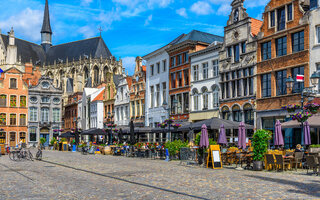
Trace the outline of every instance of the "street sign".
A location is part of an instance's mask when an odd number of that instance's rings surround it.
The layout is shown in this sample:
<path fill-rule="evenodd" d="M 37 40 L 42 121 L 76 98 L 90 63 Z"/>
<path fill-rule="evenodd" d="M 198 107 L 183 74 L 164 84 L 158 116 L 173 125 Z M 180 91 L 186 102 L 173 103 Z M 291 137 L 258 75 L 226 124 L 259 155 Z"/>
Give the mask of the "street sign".
<path fill-rule="evenodd" d="M 299 75 L 299 73 L 296 77 L 296 81 L 299 82 L 304 82 L 304 75 Z"/>

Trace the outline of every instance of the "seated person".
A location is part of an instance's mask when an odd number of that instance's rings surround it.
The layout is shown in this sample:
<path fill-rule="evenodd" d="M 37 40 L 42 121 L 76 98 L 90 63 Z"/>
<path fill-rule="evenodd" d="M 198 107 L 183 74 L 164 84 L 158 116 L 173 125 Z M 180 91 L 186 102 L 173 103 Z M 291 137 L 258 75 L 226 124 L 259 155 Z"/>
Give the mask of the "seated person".
<path fill-rule="evenodd" d="M 302 146 L 299 144 L 297 144 L 296 147 L 295 152 L 302 152 Z"/>

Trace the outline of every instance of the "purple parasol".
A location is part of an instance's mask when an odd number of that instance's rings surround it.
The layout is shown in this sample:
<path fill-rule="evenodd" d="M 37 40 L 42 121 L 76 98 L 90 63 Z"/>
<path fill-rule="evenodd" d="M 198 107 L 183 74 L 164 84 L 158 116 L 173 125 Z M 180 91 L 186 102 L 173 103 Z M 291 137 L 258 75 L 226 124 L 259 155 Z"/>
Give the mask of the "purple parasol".
<path fill-rule="evenodd" d="M 204 123 L 201 128 L 201 132 L 200 143 L 200 147 L 207 147 L 205 148 L 209 147 L 209 140 L 208 136 L 207 127 Z"/>
<path fill-rule="evenodd" d="M 309 145 L 311 144 L 310 129 L 309 123 L 306 121 L 304 124 L 304 145 Z"/>
<path fill-rule="evenodd" d="M 275 130 L 274 145 L 277 146 L 283 146 L 284 144 L 283 136 L 282 133 L 281 124 L 279 120 L 277 120 L 275 126 Z"/>
<path fill-rule="evenodd" d="M 223 144 L 227 145 L 228 144 L 226 136 L 224 124 L 221 124 L 220 128 L 220 132 L 218 140 L 218 144 Z"/>
<path fill-rule="evenodd" d="M 239 126 L 238 135 L 238 147 L 241 149 L 245 149 L 246 147 L 246 133 L 245 126 L 244 122 L 240 122 Z"/>

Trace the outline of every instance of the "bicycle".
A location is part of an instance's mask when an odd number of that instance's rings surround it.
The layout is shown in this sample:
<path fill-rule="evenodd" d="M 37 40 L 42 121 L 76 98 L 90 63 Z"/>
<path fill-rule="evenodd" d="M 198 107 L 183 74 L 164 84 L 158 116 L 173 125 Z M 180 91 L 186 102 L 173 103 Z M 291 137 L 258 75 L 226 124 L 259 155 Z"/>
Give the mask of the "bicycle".
<path fill-rule="evenodd" d="M 42 160 L 42 152 L 41 148 L 42 147 L 38 148 L 38 152 L 36 154 L 36 159 L 38 160 Z"/>

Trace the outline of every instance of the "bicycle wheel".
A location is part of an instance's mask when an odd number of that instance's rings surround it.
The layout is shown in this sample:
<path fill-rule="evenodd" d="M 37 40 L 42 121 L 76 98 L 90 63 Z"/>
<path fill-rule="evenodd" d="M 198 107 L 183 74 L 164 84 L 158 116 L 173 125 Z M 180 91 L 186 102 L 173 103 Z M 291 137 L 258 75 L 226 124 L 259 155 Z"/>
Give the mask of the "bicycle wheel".
<path fill-rule="evenodd" d="M 36 155 L 36 159 L 39 160 L 43 159 L 42 158 L 42 152 L 43 151 L 39 150 Z"/>
<path fill-rule="evenodd" d="M 15 152 L 11 152 L 10 150 L 9 154 L 9 158 L 13 161 L 14 161 L 14 156 Z"/>
<path fill-rule="evenodd" d="M 31 152 L 29 151 L 31 150 L 28 150 L 28 154 L 27 159 L 33 161 L 33 156 Z"/>

